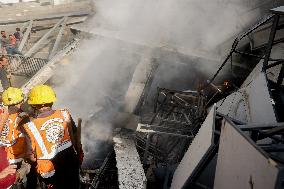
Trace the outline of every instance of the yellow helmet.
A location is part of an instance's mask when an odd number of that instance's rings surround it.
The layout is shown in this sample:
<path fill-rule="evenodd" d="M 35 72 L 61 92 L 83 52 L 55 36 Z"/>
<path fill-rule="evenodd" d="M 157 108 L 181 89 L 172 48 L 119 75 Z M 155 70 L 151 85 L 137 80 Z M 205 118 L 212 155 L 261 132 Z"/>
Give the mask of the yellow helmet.
<path fill-rule="evenodd" d="M 56 101 L 56 95 L 54 91 L 50 86 L 46 85 L 38 85 L 34 87 L 33 87 L 30 92 L 28 98 L 28 104 L 33 105 L 38 105 L 52 103 Z"/>
<path fill-rule="evenodd" d="M 12 87 L 10 87 L 4 91 L 2 95 L 2 98 L 3 104 L 7 106 L 14 105 L 18 104 L 24 100 L 24 95 L 21 89 Z"/>

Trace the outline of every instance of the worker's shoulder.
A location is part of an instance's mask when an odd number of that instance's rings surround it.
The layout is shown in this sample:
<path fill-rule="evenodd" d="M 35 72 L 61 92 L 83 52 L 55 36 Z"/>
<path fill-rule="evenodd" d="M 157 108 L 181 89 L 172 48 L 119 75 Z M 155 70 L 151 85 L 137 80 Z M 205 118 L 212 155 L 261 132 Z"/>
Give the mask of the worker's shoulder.
<path fill-rule="evenodd" d="M 67 109 L 65 108 L 61 108 L 63 109 L 59 109 L 59 110 L 65 119 L 65 120 L 69 120 L 71 117 L 70 111 Z"/>
<path fill-rule="evenodd" d="M 66 108 L 62 108 L 57 110 L 58 111 L 64 114 L 64 113 L 69 114 L 70 114 L 70 111 Z"/>

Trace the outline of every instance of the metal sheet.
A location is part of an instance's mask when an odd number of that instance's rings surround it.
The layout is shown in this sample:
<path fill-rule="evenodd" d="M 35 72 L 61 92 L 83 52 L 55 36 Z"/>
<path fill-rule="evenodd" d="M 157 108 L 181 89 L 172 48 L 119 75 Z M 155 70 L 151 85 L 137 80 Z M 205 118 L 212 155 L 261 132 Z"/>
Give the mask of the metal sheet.
<path fill-rule="evenodd" d="M 278 7 L 270 10 L 274 13 L 281 14 L 284 14 L 284 6 L 282 6 Z"/>
<path fill-rule="evenodd" d="M 270 123 L 277 122 L 272 104 L 273 102 L 271 98 L 268 90 L 267 83 L 265 76 L 265 75 L 262 71 L 251 83 L 248 87 L 246 87 L 247 100 L 249 108 L 250 117 L 251 123 Z"/>
<path fill-rule="evenodd" d="M 223 114 L 240 121 L 245 123 L 249 122 L 249 116 L 248 112 L 249 110 L 247 104 L 247 102 L 244 96 L 243 90 L 238 90 L 240 91 L 235 92 L 228 96 L 224 99 L 220 100 L 217 104 L 217 111 Z"/>
<path fill-rule="evenodd" d="M 255 76 L 249 76 L 250 83 L 248 83 L 242 88 L 228 96 L 224 99 L 220 100 L 217 104 L 217 111 L 232 118 L 240 121 L 246 123 L 273 123 L 277 122 L 272 104 L 273 102 L 271 98 L 268 90 L 267 83 L 264 72 L 255 72 Z"/>
<path fill-rule="evenodd" d="M 275 184 L 277 179 L 279 169 L 276 162 L 266 156 L 262 150 L 260 149 L 249 139 L 236 128 L 232 126 L 229 122 L 225 122 L 222 127 L 218 155 L 214 186 L 215 189 L 232 189 L 249 188 L 266 189 L 270 189 L 275 188 Z"/>
<path fill-rule="evenodd" d="M 263 64 L 263 60 L 261 60 L 255 67 L 253 70 L 246 79 L 243 83 L 241 87 L 241 88 L 245 88 L 247 86 L 251 83 L 253 79 L 255 79 L 262 70 Z"/>
<path fill-rule="evenodd" d="M 193 172 L 209 150 L 213 143 L 213 135 L 215 119 L 215 105 L 214 105 L 208 115 L 206 119 L 199 130 L 198 134 L 195 137 L 188 149 L 179 165 L 176 170 L 174 174 L 171 186 L 171 189 L 178 189 L 182 188 L 185 183 L 190 176 L 191 176 Z"/>

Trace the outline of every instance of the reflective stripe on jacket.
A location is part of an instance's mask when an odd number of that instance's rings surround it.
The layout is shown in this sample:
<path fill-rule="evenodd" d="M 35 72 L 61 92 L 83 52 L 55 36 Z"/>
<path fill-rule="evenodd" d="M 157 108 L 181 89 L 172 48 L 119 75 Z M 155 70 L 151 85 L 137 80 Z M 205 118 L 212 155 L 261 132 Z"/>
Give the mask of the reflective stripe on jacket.
<path fill-rule="evenodd" d="M 37 162 L 37 171 L 43 178 L 47 178 L 53 176 L 55 172 L 54 167 L 51 161 L 58 153 L 72 146 L 72 144 L 68 130 L 67 122 L 70 120 L 70 113 L 66 110 L 55 110 L 55 112 L 47 117 L 39 118 L 34 119 L 25 125 L 24 127 L 31 140 L 32 146 L 36 156 Z"/>

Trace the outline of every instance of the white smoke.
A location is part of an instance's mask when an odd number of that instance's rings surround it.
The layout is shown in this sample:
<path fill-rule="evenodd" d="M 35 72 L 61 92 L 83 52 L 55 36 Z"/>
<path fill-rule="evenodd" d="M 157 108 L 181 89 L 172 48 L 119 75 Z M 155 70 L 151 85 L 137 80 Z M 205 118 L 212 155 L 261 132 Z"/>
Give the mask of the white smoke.
<path fill-rule="evenodd" d="M 59 99 L 57 106 L 69 108 L 75 117 L 82 117 L 85 123 L 88 119 L 88 124 L 83 127 L 82 135 L 84 148 L 87 152 L 87 160 L 92 159 L 93 151 L 98 150 L 100 146 L 96 146 L 96 139 L 107 139 L 112 134 L 112 121 L 113 112 L 119 111 L 136 65 L 138 64 L 145 48 L 159 48 L 194 56 L 217 60 L 219 56 L 220 45 L 252 23 L 259 14 L 258 9 L 254 9 L 259 1 L 255 0 L 249 2 L 238 0 L 144 0 L 94 0 L 96 13 L 90 20 L 77 28 L 96 34 L 93 38 L 83 40 L 79 48 L 69 59 L 69 63 L 62 66 L 52 80 Z M 215 71 L 216 65 L 210 65 L 210 60 L 207 67 L 198 69 L 211 73 Z M 166 75 L 174 79 L 179 73 L 170 69 Z M 183 62 L 183 64 L 190 64 L 190 62 Z"/>
<path fill-rule="evenodd" d="M 67 63 L 60 66 L 51 81 L 52 85 L 55 86 L 55 90 L 57 94 L 58 101 L 55 105 L 60 108 L 64 107 L 68 108 L 71 112 L 75 121 L 79 117 L 83 118 L 82 141 L 84 148 L 86 162 L 94 161 L 94 152 L 96 157 L 100 156 L 99 151 L 103 150 L 100 145 L 102 140 L 106 141 L 111 140 L 112 130 L 112 118 L 114 114 L 120 108 L 123 101 L 125 92 L 127 89 L 139 57 L 135 52 L 135 48 L 130 48 L 122 42 L 110 40 L 106 40 L 99 38 L 92 38 L 88 39 L 84 39 L 76 52 L 66 61 Z"/>
<path fill-rule="evenodd" d="M 85 25 L 87 30 L 94 33 L 105 36 L 122 39 L 131 42 L 156 47 L 164 47 L 164 46 L 182 51 L 206 51 L 204 52 L 215 54 L 219 45 L 241 31 L 253 22 L 260 14 L 258 7 L 260 3 L 258 0 L 251 1 L 235 0 L 158 0 L 154 1 L 150 0 L 118 0 L 114 1 L 110 0 L 95 0 L 96 12 L 95 17 L 88 22 L 88 25 Z"/>

